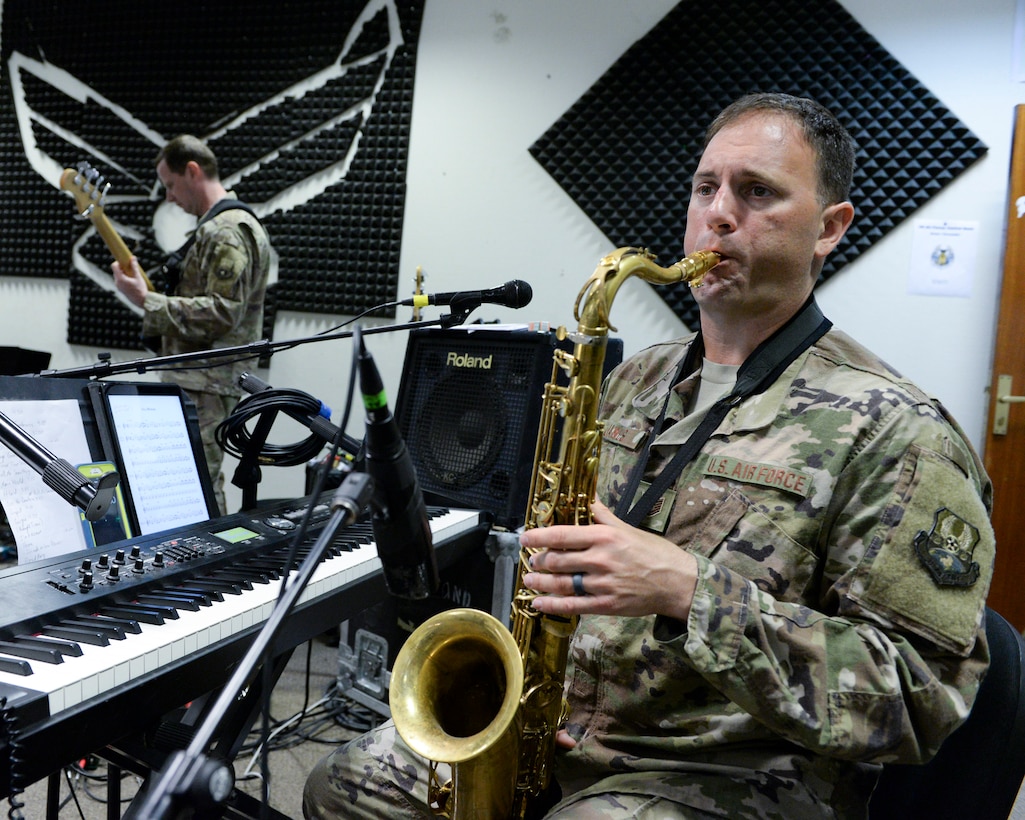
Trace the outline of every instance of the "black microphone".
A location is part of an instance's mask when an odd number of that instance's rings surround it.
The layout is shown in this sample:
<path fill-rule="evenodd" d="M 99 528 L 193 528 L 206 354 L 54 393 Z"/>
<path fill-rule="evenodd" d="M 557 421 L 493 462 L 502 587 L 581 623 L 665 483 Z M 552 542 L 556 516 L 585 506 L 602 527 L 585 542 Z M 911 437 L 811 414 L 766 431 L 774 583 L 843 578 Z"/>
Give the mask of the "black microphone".
<path fill-rule="evenodd" d="M 439 577 L 426 508 L 411 458 L 396 421 L 387 404 L 387 399 L 379 372 L 357 331 L 359 358 L 358 365 L 361 391 L 366 412 L 364 448 L 366 471 L 374 480 L 374 496 L 372 526 L 388 589 L 392 595 L 409 599 L 424 599 L 436 591 L 439 585 Z"/>
<path fill-rule="evenodd" d="M 86 518 L 91 521 L 97 521 L 106 515 L 121 477 L 114 471 L 101 475 L 96 484 L 83 475 L 65 460 L 57 457 L 2 413 L 0 413 L 0 441 L 40 475 L 44 483 L 69 503 L 84 511 Z"/>
<path fill-rule="evenodd" d="M 523 280 L 512 280 L 498 287 L 486 290 L 465 291 L 430 294 L 420 294 L 397 303 L 402 306 L 423 307 L 429 305 L 450 305 L 454 310 L 469 311 L 483 304 L 496 304 L 514 308 L 522 308 L 529 304 L 532 298 L 532 287 Z"/>

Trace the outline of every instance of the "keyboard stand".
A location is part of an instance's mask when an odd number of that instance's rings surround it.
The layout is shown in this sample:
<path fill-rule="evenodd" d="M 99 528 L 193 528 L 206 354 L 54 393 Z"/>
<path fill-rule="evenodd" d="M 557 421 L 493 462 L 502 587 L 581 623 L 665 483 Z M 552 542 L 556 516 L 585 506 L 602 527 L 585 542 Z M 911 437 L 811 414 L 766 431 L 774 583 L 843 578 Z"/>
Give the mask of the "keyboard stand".
<path fill-rule="evenodd" d="M 193 701 L 177 714 L 177 719 L 163 722 L 155 729 L 129 736 L 95 753 L 110 765 L 144 778 L 145 782 L 126 810 L 124 818 L 133 818 L 133 807 L 141 803 L 154 774 L 162 769 L 170 753 L 186 749 L 196 726 L 202 722 L 220 693 L 210 692 Z M 242 699 L 235 701 L 232 709 L 218 724 L 219 733 L 213 737 L 209 756 L 233 764 L 261 713 L 264 692 L 271 693 L 284 671 L 294 650 L 289 649 L 258 670 Z M 250 795 L 235 788 L 222 806 L 221 818 L 243 818 L 257 820 L 262 818 L 289 819 Z M 119 781 L 108 779 L 108 806 L 120 804 L 120 794 L 111 795 L 111 788 L 119 790 Z M 113 820 L 122 816 L 115 813 Z"/>

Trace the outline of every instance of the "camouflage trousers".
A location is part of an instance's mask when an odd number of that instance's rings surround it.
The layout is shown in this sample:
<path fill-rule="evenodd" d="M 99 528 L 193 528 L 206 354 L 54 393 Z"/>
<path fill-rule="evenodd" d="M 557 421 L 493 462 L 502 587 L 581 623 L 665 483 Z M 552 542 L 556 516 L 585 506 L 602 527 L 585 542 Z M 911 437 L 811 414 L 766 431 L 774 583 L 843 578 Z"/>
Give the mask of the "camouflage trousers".
<path fill-rule="evenodd" d="M 222 470 L 224 453 L 215 440 L 215 429 L 228 416 L 238 403 L 238 397 L 188 390 L 188 396 L 196 406 L 201 438 L 207 465 L 212 482 L 218 507 L 222 515 L 227 513 L 224 491 L 224 477 Z"/>
<path fill-rule="evenodd" d="M 751 788 L 750 771 L 743 774 L 725 769 L 720 772 L 671 773 L 649 772 L 610 776 L 568 796 L 546 813 L 545 820 L 701 820 L 705 818 L 771 818 L 778 820 L 835 818 L 830 808 L 799 787 L 769 789 L 771 800 L 761 794 L 762 788 Z M 320 761 L 307 779 L 302 807 L 306 820 L 326 820 L 330 818 L 364 818 L 368 820 L 422 820 L 433 817 L 427 803 L 428 767 L 425 761 L 408 748 L 390 722 L 346 744 Z M 656 791 L 664 794 L 669 787 L 680 800 L 654 795 L 649 787 L 657 783 Z M 438 775 L 443 781 L 451 775 L 447 765 L 438 765 Z"/>

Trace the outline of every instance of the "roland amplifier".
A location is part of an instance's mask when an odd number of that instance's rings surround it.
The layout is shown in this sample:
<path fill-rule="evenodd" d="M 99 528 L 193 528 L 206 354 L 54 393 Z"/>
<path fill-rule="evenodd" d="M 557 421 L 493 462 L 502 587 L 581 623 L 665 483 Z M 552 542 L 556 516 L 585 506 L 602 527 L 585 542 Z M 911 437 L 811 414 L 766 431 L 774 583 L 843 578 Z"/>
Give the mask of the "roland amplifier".
<path fill-rule="evenodd" d="M 568 341 L 558 341 L 554 332 L 472 326 L 447 329 L 427 329 L 410 333 L 395 413 L 427 502 L 483 510 L 493 514 L 495 525 L 513 530 L 524 523 L 544 388 L 551 378 L 554 351 L 558 346 L 571 352 L 573 345 Z M 604 365 L 606 374 L 623 359 L 622 339 L 609 338 Z"/>

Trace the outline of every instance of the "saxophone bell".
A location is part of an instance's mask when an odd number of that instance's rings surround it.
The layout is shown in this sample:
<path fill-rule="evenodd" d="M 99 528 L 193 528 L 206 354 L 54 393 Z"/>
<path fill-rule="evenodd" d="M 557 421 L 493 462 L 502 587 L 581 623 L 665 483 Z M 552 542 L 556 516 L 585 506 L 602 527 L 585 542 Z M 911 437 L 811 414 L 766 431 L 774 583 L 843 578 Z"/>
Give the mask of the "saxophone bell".
<path fill-rule="evenodd" d="M 431 762 L 428 800 L 437 815 L 453 818 L 505 817 L 514 798 L 518 765 L 519 711 L 524 679 L 523 664 L 518 647 L 506 626 L 485 612 L 469 609 L 450 609 L 429 619 L 406 640 L 393 665 L 390 706 L 395 725 L 410 748 Z M 437 762 L 452 764 L 451 783 L 441 785 L 434 774 Z"/>

